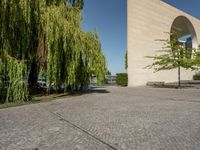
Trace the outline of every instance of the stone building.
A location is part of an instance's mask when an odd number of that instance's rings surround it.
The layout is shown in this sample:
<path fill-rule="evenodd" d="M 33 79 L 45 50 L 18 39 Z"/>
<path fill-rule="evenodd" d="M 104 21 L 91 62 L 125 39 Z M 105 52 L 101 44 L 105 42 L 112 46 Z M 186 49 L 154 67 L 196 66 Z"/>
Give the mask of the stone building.
<path fill-rule="evenodd" d="M 183 36 L 190 35 L 192 39 L 192 47 L 197 47 L 200 43 L 200 20 L 160 0 L 128 0 L 128 46 L 128 64 L 129 86 L 137 86 L 144 85 L 148 82 L 160 81 L 171 82 L 177 81 L 177 71 L 176 69 L 168 71 L 161 71 L 155 74 L 153 70 L 144 69 L 144 67 L 152 63 L 153 60 L 145 58 L 145 56 L 151 56 L 155 55 L 155 51 L 161 49 L 162 43 L 154 41 L 157 39 L 166 39 L 171 37 L 164 32 L 171 32 L 172 30 L 176 30 Z M 182 69 L 181 80 L 191 80 L 194 73 L 193 71 Z"/>

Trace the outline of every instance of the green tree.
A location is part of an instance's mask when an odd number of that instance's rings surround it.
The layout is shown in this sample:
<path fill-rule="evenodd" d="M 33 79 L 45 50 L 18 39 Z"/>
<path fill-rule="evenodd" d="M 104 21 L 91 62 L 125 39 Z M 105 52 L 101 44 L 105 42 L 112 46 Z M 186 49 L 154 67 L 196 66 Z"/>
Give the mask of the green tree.
<path fill-rule="evenodd" d="M 61 84 L 65 85 L 66 90 L 69 86 L 72 89 L 80 89 L 83 87 L 88 85 L 92 75 L 96 75 L 99 84 L 103 83 L 106 72 L 106 61 L 101 48 L 101 44 L 97 34 L 95 33 L 82 31 L 81 27 L 82 19 L 82 9 L 84 4 L 83 0 L 0 0 L 0 16 L 1 14 L 0 23 L 0 86 L 1 90 L 0 94 L 5 96 L 0 96 L 2 102 L 7 102 L 24 101 L 28 100 L 29 94 L 29 89 L 33 88 L 36 84 L 39 73 L 45 74 L 47 79 L 49 90 L 53 82 L 57 90 L 58 90 Z"/>
<path fill-rule="evenodd" d="M 195 60 L 194 66 L 195 64 L 196 68 L 200 67 L 200 44 L 197 49 L 194 49 L 194 56 L 193 56 Z"/>
<path fill-rule="evenodd" d="M 176 33 L 170 33 L 171 39 L 166 39 L 156 40 L 162 43 L 163 45 L 162 49 L 157 51 L 158 55 L 152 56 L 147 56 L 147 58 L 153 59 L 154 62 L 150 65 L 146 66 L 146 68 L 151 69 L 153 68 L 155 71 L 156 72 L 164 70 L 168 70 L 175 69 L 177 68 L 178 72 L 178 84 L 179 88 L 181 85 L 181 81 L 180 83 L 181 77 L 181 68 L 189 69 L 193 69 L 192 70 L 198 69 L 197 59 L 198 61 L 197 54 L 198 53 L 196 49 L 191 49 L 187 48 L 180 43 L 178 39 L 179 39 L 180 36 Z"/>
<path fill-rule="evenodd" d="M 125 68 L 127 71 L 128 65 L 128 51 L 126 49 L 125 60 Z"/>
<path fill-rule="evenodd" d="M 108 69 L 106 75 L 112 75 L 110 71 Z"/>

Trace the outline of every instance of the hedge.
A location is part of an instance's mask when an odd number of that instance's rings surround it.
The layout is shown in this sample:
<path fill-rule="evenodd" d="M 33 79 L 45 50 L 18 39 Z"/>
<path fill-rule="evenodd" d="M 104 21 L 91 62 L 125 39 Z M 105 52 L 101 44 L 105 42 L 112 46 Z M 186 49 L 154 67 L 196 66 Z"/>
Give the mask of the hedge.
<path fill-rule="evenodd" d="M 193 80 L 200 80 L 200 74 L 196 74 L 194 75 L 193 76 Z"/>
<path fill-rule="evenodd" d="M 127 86 L 128 84 L 128 74 L 126 73 L 119 73 L 117 74 L 116 75 L 116 81 L 117 85 L 122 86 Z"/>

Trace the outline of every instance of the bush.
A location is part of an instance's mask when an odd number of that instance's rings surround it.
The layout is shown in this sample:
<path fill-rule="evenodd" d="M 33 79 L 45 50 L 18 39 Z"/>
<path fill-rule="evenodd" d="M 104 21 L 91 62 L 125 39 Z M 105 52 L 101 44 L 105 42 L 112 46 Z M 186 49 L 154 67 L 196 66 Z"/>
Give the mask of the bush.
<path fill-rule="evenodd" d="M 193 76 L 193 80 L 200 80 L 200 74 L 196 74 L 194 75 Z"/>
<path fill-rule="evenodd" d="M 117 74 L 116 75 L 116 81 L 117 85 L 122 86 L 127 86 L 128 84 L 128 74 L 126 73 L 119 73 Z"/>

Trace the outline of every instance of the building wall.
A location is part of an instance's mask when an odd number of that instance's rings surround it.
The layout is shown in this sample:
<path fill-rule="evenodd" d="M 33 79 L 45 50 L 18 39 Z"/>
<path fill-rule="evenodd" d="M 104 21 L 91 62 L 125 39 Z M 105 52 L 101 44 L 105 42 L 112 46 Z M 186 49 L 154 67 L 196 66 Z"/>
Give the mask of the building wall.
<path fill-rule="evenodd" d="M 186 17 L 190 20 L 194 27 L 197 35 L 197 40 L 199 45 L 200 37 L 200 21 L 197 19 L 189 15 L 184 12 L 173 7 L 159 0 L 128 0 L 128 43 L 128 64 L 129 86 L 137 86 L 144 85 L 148 82 L 160 81 L 171 82 L 177 81 L 177 71 L 176 69 L 168 71 L 163 71 L 155 73 L 154 74 L 154 70 L 143 69 L 144 67 L 152 63 L 152 60 L 144 57 L 147 56 L 151 56 L 155 55 L 155 50 L 159 50 L 162 46 L 160 42 L 154 41 L 157 39 L 164 39 L 169 38 L 169 35 L 163 32 L 170 32 L 172 24 L 176 17 L 181 16 L 181 15 Z M 182 69 L 181 80 L 188 80 L 192 79 L 194 72 L 187 70 Z"/>

